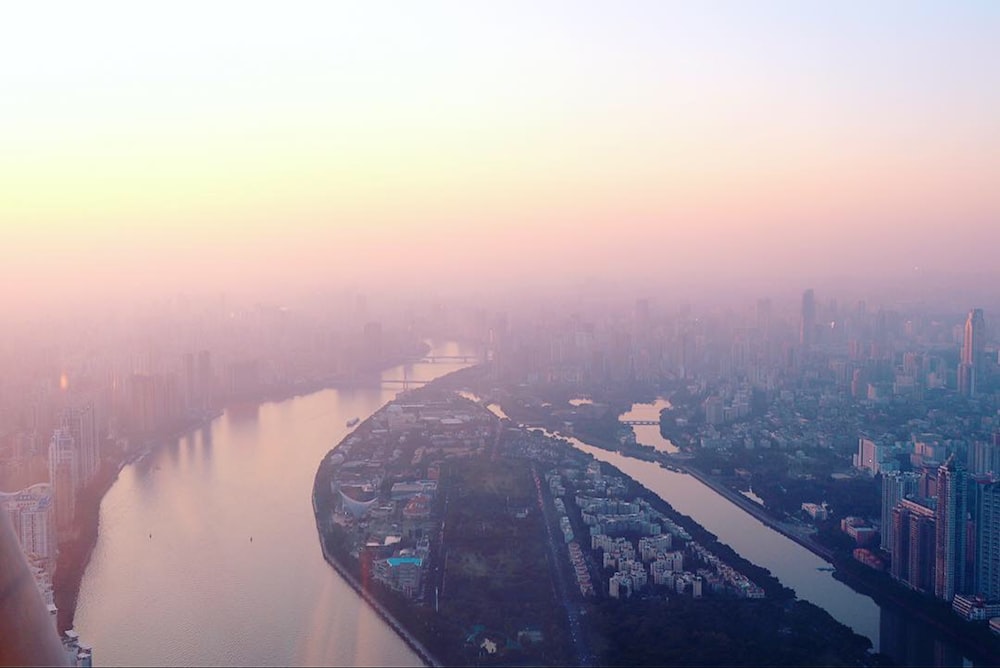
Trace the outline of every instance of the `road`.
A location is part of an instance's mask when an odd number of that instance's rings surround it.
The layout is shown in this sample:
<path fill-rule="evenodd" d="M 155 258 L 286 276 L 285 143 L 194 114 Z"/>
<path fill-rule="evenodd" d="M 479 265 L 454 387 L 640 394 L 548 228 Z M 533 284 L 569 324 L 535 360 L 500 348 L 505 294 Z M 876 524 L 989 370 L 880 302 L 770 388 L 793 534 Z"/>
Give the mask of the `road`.
<path fill-rule="evenodd" d="M 551 526 L 556 522 L 554 510 L 547 507 L 544 501 L 541 482 L 536 468 L 532 465 L 532 472 L 535 483 L 539 508 L 545 524 L 553 571 L 553 579 L 556 589 L 556 593 L 567 612 L 569 628 L 577 658 L 576 665 L 583 666 L 596 666 L 596 658 L 588 644 L 582 622 L 581 596 L 575 586 L 576 582 L 574 573 L 569 572 L 569 560 L 560 557 Z M 574 588 L 569 588 L 568 583 Z"/>

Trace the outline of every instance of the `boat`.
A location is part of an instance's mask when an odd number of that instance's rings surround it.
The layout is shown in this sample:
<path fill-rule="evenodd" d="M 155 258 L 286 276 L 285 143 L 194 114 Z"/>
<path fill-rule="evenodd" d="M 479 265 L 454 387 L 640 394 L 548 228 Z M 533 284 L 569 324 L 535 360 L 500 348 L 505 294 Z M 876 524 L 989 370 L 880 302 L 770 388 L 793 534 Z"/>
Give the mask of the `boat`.
<path fill-rule="evenodd" d="M 360 420 L 359 417 L 355 417 L 348 420 L 347 419 L 346 426 L 348 427 L 352 427 L 358 424 Z"/>

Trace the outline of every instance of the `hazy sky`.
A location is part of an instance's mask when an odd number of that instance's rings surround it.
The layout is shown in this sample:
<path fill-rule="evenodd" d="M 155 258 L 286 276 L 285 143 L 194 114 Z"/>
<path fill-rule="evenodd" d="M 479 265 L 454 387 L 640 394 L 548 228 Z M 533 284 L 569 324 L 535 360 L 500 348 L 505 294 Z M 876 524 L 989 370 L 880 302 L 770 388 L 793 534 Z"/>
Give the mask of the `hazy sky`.
<path fill-rule="evenodd" d="M 421 276 L 531 280 L 547 275 L 700 276 L 899 274 L 908 271 L 993 271 L 1000 234 L 1000 2 L 839 2 L 463 2 L 253 3 L 20 3 L 5 7 L 0 27 L 0 292 L 7 298 L 79 291 L 100 294 L 113 282 L 124 288 L 338 280 Z"/>

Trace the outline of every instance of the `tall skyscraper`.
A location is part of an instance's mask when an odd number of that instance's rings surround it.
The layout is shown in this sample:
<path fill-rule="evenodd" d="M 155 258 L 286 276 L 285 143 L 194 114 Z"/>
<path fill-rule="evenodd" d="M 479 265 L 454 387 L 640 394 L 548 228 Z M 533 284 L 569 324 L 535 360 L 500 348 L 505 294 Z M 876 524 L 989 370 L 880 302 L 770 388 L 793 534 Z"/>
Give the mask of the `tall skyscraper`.
<path fill-rule="evenodd" d="M 920 478 L 919 474 L 912 472 L 886 472 L 882 477 L 881 534 L 881 548 L 891 553 L 893 549 L 894 531 L 892 517 L 893 510 L 899 502 L 908 496 L 917 494 L 919 488 Z"/>
<path fill-rule="evenodd" d="M 190 412 L 199 408 L 198 404 L 197 389 L 198 388 L 195 356 L 193 352 L 188 352 L 183 355 L 184 383 L 184 395 L 185 409 Z"/>
<path fill-rule="evenodd" d="M 211 355 L 209 351 L 205 350 L 201 350 L 198 354 L 197 363 L 197 389 L 198 405 L 201 411 L 206 411 L 213 405 L 214 397 L 214 380 L 212 366 Z"/>
<path fill-rule="evenodd" d="M 816 310 L 814 293 L 813 289 L 808 289 L 803 293 L 802 300 L 800 331 L 800 343 L 804 351 L 808 351 L 813 343 L 816 321 Z"/>
<path fill-rule="evenodd" d="M 936 523 L 935 595 L 950 603 L 956 593 L 966 593 L 967 492 L 967 477 L 964 467 L 953 454 L 938 469 Z"/>
<path fill-rule="evenodd" d="M 362 363 L 365 368 L 369 370 L 378 369 L 382 363 L 385 352 L 384 346 L 383 331 L 381 322 L 368 322 L 364 327 L 362 343 L 363 357 Z"/>
<path fill-rule="evenodd" d="M 771 300 L 767 298 L 759 298 L 756 304 L 756 327 L 760 336 L 765 339 L 769 338 L 771 326 L 772 308 Z"/>
<path fill-rule="evenodd" d="M 63 409 L 59 417 L 59 426 L 72 437 L 77 451 L 77 483 L 80 487 L 90 482 L 96 474 L 100 466 L 100 455 L 98 435 L 93 402 L 89 402 L 81 406 Z"/>
<path fill-rule="evenodd" d="M 985 323 L 982 309 L 972 309 L 969 313 L 966 321 L 960 363 L 958 369 L 958 388 L 960 393 L 967 396 L 976 396 L 978 389 L 978 385 L 982 382 L 983 366 L 983 352 L 985 333 Z"/>
<path fill-rule="evenodd" d="M 77 452 L 74 439 L 67 429 L 56 429 L 50 442 L 49 453 L 49 465 L 50 483 L 54 494 L 57 529 L 64 530 L 71 527 L 75 511 L 75 504 L 76 492 L 79 486 L 79 470 Z"/>
<path fill-rule="evenodd" d="M 644 298 L 636 299 L 634 318 L 636 333 L 646 333 L 651 325 L 650 304 L 648 299 Z"/>
<path fill-rule="evenodd" d="M 976 529 L 975 542 L 974 583 L 974 593 L 982 595 L 990 602 L 1000 601 L 1000 482 L 993 475 L 976 477 L 972 486 L 972 506 Z"/>

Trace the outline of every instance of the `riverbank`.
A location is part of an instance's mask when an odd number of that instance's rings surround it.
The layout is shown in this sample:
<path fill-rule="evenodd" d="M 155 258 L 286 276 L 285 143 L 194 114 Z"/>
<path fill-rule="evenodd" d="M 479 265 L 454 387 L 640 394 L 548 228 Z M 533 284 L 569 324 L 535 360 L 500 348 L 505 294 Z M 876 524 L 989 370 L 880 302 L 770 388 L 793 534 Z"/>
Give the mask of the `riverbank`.
<path fill-rule="evenodd" d="M 436 659 L 426 647 L 403 626 L 381 602 L 364 589 L 352 573 L 345 567 L 329 551 L 325 542 L 322 538 L 324 533 L 320 525 L 315 493 L 313 493 L 313 506 L 317 521 L 317 529 L 321 538 L 320 542 L 322 554 L 324 558 L 344 580 L 397 634 L 417 655 L 426 665 L 435 668 L 444 665 Z"/>
<path fill-rule="evenodd" d="M 695 468 L 684 464 L 675 462 L 674 467 L 691 476 L 742 509 L 767 526 L 812 552 L 823 559 L 833 564 L 835 557 L 833 552 L 810 538 L 790 528 L 787 524 L 776 519 L 763 507 Z"/>
<path fill-rule="evenodd" d="M 987 665 L 997 665 L 1000 655 L 994 638 L 983 628 L 976 628 L 958 618 L 948 605 L 935 600 L 926 600 L 915 593 L 888 579 L 886 575 L 853 560 L 850 555 L 838 554 L 807 536 L 799 534 L 771 516 L 765 509 L 712 477 L 695 468 L 674 463 L 674 467 L 680 469 L 742 509 L 767 526 L 812 552 L 832 565 L 835 569 L 833 577 L 860 594 L 871 597 L 881 606 L 890 606 L 898 614 L 927 625 L 946 636 L 966 653 Z"/>

